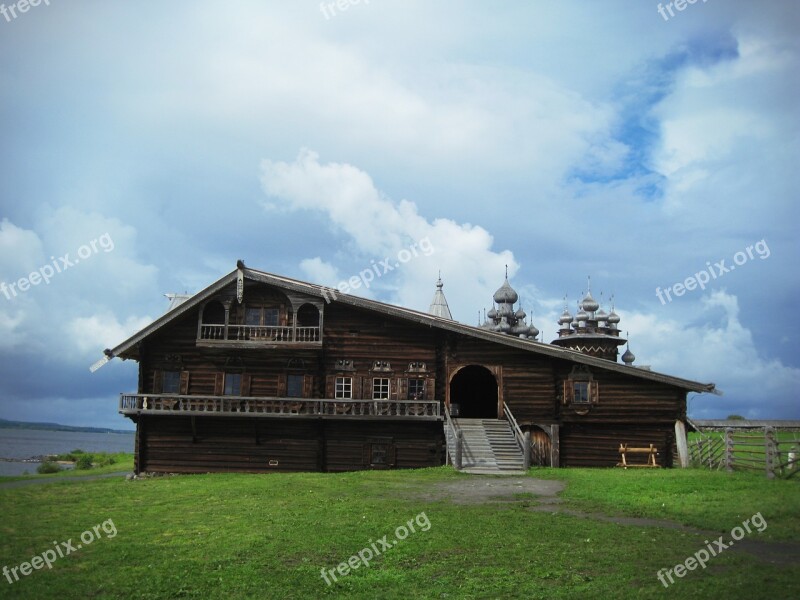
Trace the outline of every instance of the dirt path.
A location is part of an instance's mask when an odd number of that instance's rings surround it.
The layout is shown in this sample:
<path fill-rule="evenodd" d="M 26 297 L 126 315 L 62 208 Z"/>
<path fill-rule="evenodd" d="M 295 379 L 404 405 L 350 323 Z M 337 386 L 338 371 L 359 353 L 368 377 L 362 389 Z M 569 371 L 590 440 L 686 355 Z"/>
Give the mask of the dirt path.
<path fill-rule="evenodd" d="M 541 480 L 525 477 L 475 476 L 468 478 L 436 484 L 415 497 L 425 500 L 448 500 L 456 504 L 513 503 L 536 503 L 527 509 L 534 512 L 545 512 L 635 527 L 652 527 L 681 531 L 716 540 L 721 532 L 702 530 L 672 521 L 657 519 L 610 516 L 599 513 L 589 513 L 562 507 L 558 494 L 566 488 L 566 483 L 555 480 Z M 764 541 L 753 539 L 743 539 L 734 543 L 725 535 L 731 550 L 746 553 L 771 564 L 792 566 L 800 564 L 800 543 Z"/>

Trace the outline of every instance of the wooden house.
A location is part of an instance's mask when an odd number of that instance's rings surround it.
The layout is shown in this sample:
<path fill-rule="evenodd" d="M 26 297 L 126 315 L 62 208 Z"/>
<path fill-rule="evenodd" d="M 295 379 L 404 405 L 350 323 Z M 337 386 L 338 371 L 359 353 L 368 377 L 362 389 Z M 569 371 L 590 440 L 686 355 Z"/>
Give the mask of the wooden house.
<path fill-rule="evenodd" d="M 240 260 L 237 269 L 181 303 L 117 347 L 105 350 L 105 362 L 115 357 L 140 363 L 137 392 L 120 394 L 119 412 L 136 422 L 136 472 L 208 472 L 337 471 L 438 466 L 459 458 L 463 466 L 481 467 L 477 446 L 484 444 L 495 468 L 533 464 L 560 466 L 613 466 L 619 462 L 619 444 L 658 447 L 658 465 L 668 467 L 681 461 L 687 392 L 713 392 L 715 387 L 646 370 L 616 361 L 619 338 L 616 315 L 601 312 L 589 295 L 574 318 L 565 310 L 558 339 L 550 344 L 537 341 L 535 327 L 525 324 L 525 313 L 513 307 L 517 297 L 507 280 L 495 295 L 495 305 L 481 328 L 452 321 L 439 281 L 430 315 L 245 267 Z M 502 456 L 516 445 L 521 461 Z"/>

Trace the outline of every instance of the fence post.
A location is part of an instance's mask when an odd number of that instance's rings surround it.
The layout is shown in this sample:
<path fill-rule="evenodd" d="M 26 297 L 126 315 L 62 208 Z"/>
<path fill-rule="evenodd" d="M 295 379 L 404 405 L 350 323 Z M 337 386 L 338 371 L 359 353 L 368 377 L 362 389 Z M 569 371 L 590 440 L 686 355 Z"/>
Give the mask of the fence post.
<path fill-rule="evenodd" d="M 775 478 L 774 466 L 776 450 L 776 445 L 774 431 L 773 427 L 765 427 L 765 452 L 766 474 L 768 479 L 772 479 Z"/>
<path fill-rule="evenodd" d="M 725 465 L 728 472 L 733 472 L 734 459 L 733 436 L 733 428 L 726 428 L 725 433 L 725 443 L 726 447 L 725 454 Z"/>
<path fill-rule="evenodd" d="M 462 466 L 462 454 L 463 436 L 463 432 L 459 429 L 457 432 L 455 443 L 455 465 L 456 470 L 461 470 Z"/>

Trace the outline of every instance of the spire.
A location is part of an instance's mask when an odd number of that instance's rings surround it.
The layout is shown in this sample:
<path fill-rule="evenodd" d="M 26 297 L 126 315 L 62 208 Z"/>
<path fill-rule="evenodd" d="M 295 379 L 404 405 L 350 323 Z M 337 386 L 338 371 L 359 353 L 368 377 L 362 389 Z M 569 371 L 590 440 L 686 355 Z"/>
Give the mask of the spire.
<path fill-rule="evenodd" d="M 453 320 L 447 301 L 442 290 L 443 286 L 443 283 L 441 279 L 441 273 L 439 273 L 439 277 L 436 284 L 436 290 L 428 311 L 431 315 L 446 319 Z"/>

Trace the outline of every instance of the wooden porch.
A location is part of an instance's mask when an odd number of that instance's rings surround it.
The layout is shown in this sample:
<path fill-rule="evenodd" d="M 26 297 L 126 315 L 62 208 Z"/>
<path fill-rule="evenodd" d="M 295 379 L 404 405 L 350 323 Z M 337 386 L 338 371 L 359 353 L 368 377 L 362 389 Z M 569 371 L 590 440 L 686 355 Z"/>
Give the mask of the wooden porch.
<path fill-rule="evenodd" d="M 248 346 L 271 345 L 290 345 L 307 344 L 313 346 L 321 346 L 321 328 L 317 326 L 267 326 L 224 324 L 206 324 L 200 323 L 198 329 L 197 346 L 231 346 L 244 345 Z"/>
<path fill-rule="evenodd" d="M 194 415 L 248 417 L 266 417 L 377 420 L 423 420 L 438 421 L 443 419 L 438 401 L 418 400 L 365 400 L 343 399 L 317 399 L 262 397 L 184 395 L 167 394 L 120 394 L 119 412 L 126 416 L 158 414 L 163 415 Z"/>

